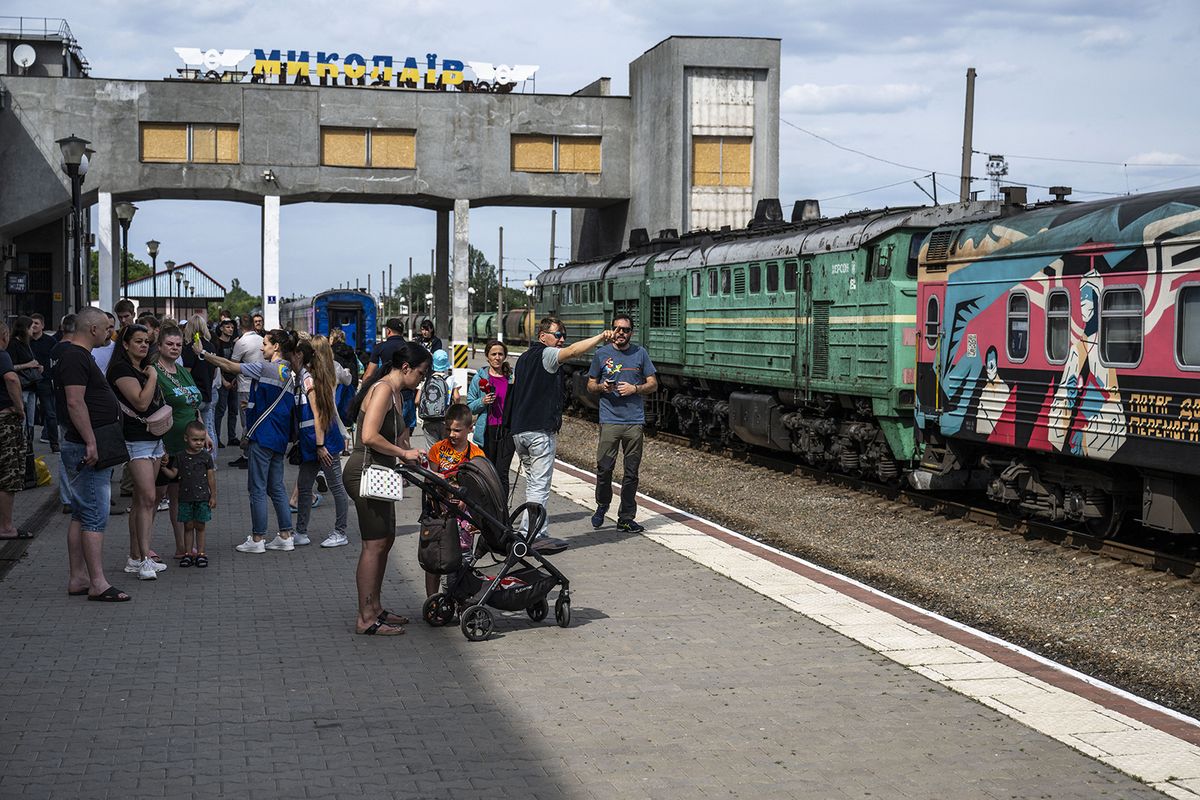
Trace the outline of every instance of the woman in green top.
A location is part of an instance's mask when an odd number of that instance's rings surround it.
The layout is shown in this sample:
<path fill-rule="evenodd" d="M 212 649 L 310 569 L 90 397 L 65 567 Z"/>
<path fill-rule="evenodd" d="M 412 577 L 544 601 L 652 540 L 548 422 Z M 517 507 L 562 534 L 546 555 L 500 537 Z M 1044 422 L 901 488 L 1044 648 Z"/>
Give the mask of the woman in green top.
<path fill-rule="evenodd" d="M 167 403 L 172 409 L 172 427 L 163 437 L 165 452 L 170 459 L 187 449 L 184 438 L 186 428 L 189 423 L 198 419 L 202 397 L 189 371 L 179 363 L 183 345 L 183 333 L 177 326 L 163 326 L 159 336 L 159 353 L 155 368 L 158 374 L 158 385 Z M 158 498 L 160 503 L 164 495 L 169 497 L 169 509 L 170 519 L 176 542 L 176 559 L 188 555 L 184 550 L 184 527 L 178 520 L 179 485 L 177 476 L 159 489 Z M 206 449 L 212 450 L 212 442 L 206 437 Z"/>

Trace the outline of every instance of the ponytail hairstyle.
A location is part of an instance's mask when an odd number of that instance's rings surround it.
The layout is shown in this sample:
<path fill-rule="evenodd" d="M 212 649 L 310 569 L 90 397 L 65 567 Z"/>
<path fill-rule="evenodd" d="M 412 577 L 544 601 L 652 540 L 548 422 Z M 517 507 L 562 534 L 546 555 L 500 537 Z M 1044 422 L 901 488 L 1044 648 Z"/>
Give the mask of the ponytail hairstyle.
<path fill-rule="evenodd" d="M 485 346 L 485 360 L 490 351 L 493 347 L 498 346 L 503 349 L 505 355 L 505 359 L 502 363 L 500 370 L 503 375 L 507 378 L 511 378 L 512 368 L 507 359 L 508 355 L 508 349 L 504 342 L 497 339 L 490 339 Z"/>
<path fill-rule="evenodd" d="M 331 427 L 335 422 L 337 413 L 334 401 L 336 381 L 332 351 L 325 336 L 316 335 L 298 344 L 297 351 L 301 356 L 304 365 L 313 380 L 313 390 L 316 396 L 309 399 L 317 408 L 324 423 Z"/>
<path fill-rule="evenodd" d="M 363 381 L 351 405 L 350 414 L 350 419 L 356 419 L 371 388 L 383 377 L 395 369 L 399 369 L 405 366 L 414 369 L 427 365 L 432 359 L 431 353 L 415 341 L 410 341 L 393 351 L 390 363 L 383 364 L 381 369 L 376 370 L 367 381 Z"/>

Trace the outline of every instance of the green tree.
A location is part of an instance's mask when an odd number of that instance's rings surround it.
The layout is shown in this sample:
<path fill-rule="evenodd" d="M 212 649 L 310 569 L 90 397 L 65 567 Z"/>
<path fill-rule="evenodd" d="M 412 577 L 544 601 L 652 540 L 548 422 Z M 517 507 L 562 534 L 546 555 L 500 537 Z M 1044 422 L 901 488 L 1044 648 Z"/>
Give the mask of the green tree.
<path fill-rule="evenodd" d="M 128 281 L 132 282 L 151 274 L 151 268 L 149 264 L 131 253 L 128 257 Z M 90 275 L 90 296 L 94 298 L 99 296 L 99 252 L 93 250 L 91 254 Z M 119 262 L 116 269 L 120 270 Z"/>
<path fill-rule="evenodd" d="M 242 288 L 238 278 L 233 278 L 230 287 L 227 291 L 223 303 L 209 303 L 209 317 L 215 319 L 219 309 L 223 308 L 235 318 L 240 318 L 262 308 L 262 300 L 261 295 L 252 295 Z"/>
<path fill-rule="evenodd" d="M 470 302 L 472 313 L 488 310 L 495 311 L 498 282 L 498 270 L 479 249 L 469 246 L 470 277 L 468 285 L 476 290 Z M 387 315 L 399 314 L 399 309 L 406 301 L 410 303 L 410 313 L 427 314 L 429 305 L 425 298 L 432 290 L 432 279 L 428 273 L 413 275 L 411 291 L 407 277 L 401 279 L 394 289 L 392 302 L 388 304 Z M 505 310 L 525 307 L 527 299 L 524 290 L 505 287 Z"/>

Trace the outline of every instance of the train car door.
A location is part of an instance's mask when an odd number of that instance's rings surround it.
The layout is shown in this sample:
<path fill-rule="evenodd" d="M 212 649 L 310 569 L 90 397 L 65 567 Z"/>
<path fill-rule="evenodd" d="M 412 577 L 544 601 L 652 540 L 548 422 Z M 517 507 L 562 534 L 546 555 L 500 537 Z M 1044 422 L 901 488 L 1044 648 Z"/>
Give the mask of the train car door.
<path fill-rule="evenodd" d="M 329 331 L 340 328 L 345 334 L 347 343 L 356 351 L 362 349 L 365 345 L 364 337 L 366 332 L 364 328 L 363 311 L 361 307 L 348 304 L 343 304 L 330 303 L 328 311 L 329 325 Z"/>
<path fill-rule="evenodd" d="M 809 393 L 812 376 L 812 351 L 814 335 L 812 296 L 813 272 L 813 263 L 811 258 L 806 258 L 801 261 L 790 260 L 780 264 L 782 274 L 780 278 L 783 297 L 787 298 L 789 290 L 794 292 L 794 297 L 795 343 L 796 353 L 794 359 L 795 384 L 798 390 Z M 827 337 L 827 324 L 823 331 Z"/>

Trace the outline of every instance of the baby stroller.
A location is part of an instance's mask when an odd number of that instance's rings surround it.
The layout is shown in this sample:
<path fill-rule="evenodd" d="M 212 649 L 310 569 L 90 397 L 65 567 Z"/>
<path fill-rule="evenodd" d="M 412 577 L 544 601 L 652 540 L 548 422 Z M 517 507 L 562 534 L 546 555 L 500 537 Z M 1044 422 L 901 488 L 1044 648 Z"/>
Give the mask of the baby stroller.
<path fill-rule="evenodd" d="M 458 485 L 453 485 L 437 474 L 420 466 L 401 464 L 398 469 L 408 481 L 477 529 L 473 557 L 464 559 L 462 567 L 450 577 L 445 590 L 428 598 L 422 609 L 422 617 L 432 626 L 442 626 L 451 623 L 457 607 L 466 604 L 482 590 L 482 595 L 460 613 L 460 628 L 469 641 L 480 641 L 489 637 L 494 627 L 494 617 L 489 607 L 504 611 L 525 611 L 535 623 L 545 619 L 549 611 L 547 596 L 555 586 L 561 587 L 555 602 L 555 620 L 560 627 L 569 627 L 571 617 L 569 581 L 547 558 L 568 548 L 567 541 L 547 538 L 534 540 L 546 517 L 545 507 L 535 503 L 525 503 L 508 515 L 505 495 L 494 467 L 487 459 L 478 458 L 465 462 L 456 473 Z M 501 567 L 495 575 L 488 576 L 477 569 L 478 559 L 489 554 Z M 528 534 L 522 536 L 517 528 L 521 515 L 529 512 Z M 462 501 L 465 509 L 458 508 L 454 501 Z"/>

